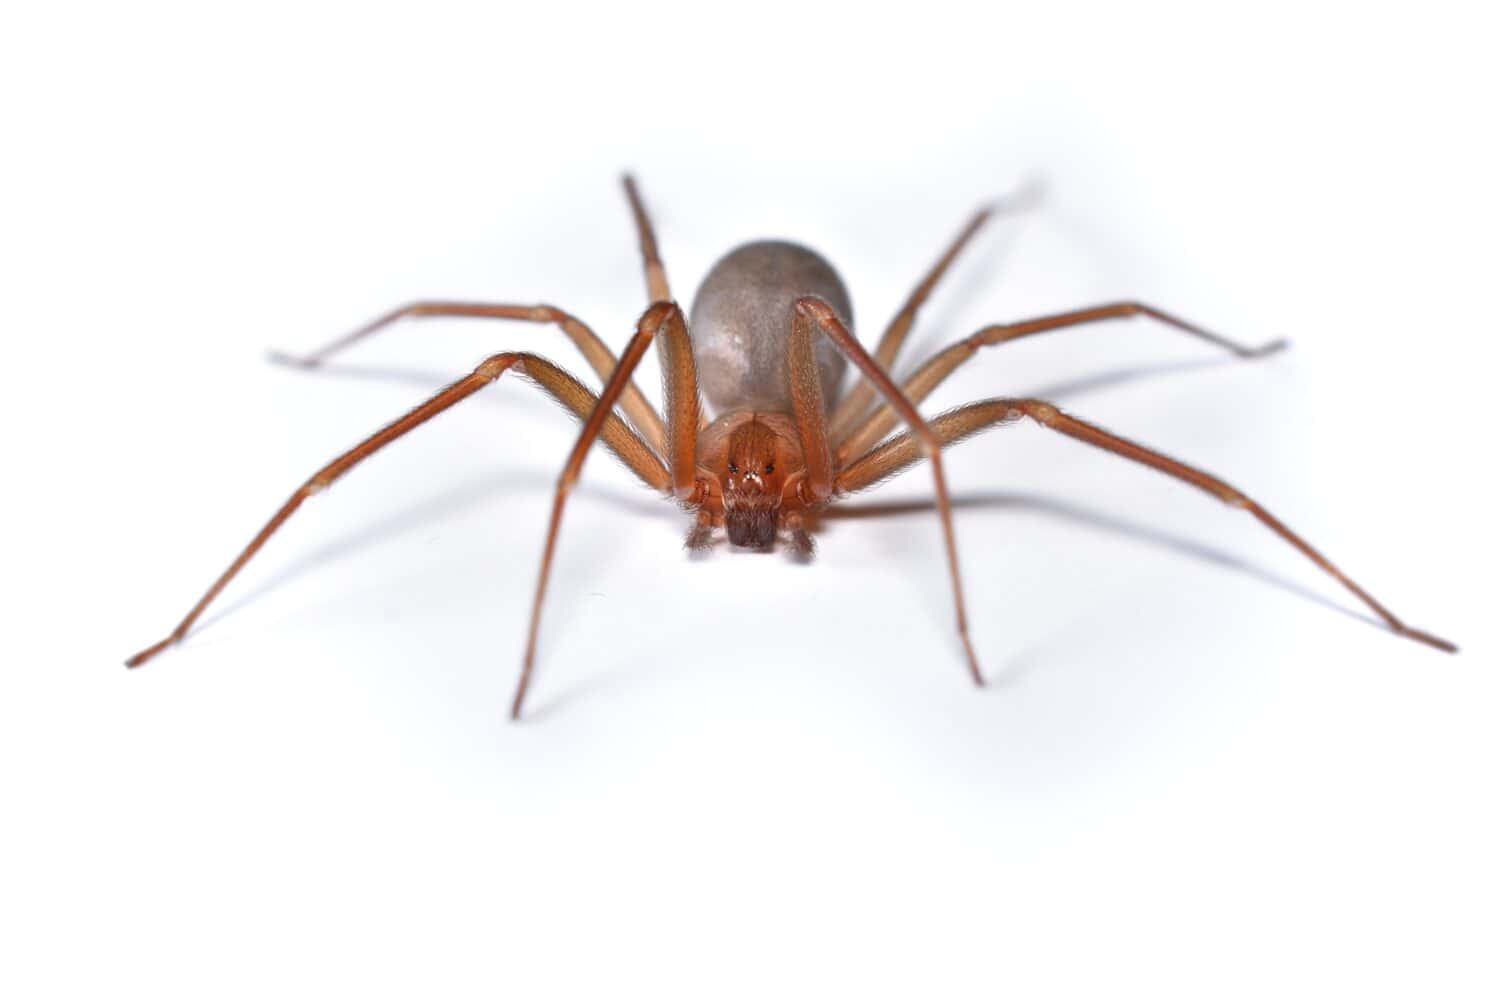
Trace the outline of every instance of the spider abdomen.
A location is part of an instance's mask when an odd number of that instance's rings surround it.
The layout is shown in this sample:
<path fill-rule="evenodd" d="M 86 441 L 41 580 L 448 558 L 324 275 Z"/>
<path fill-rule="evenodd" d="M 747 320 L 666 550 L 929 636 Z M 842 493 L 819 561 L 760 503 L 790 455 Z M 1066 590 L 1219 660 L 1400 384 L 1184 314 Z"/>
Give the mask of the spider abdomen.
<path fill-rule="evenodd" d="M 846 325 L 852 328 L 852 310 L 845 286 L 832 266 L 821 256 L 804 246 L 782 241 L 759 241 L 741 245 L 722 256 L 706 276 L 693 299 L 689 325 L 700 388 L 710 408 L 720 414 L 743 408 L 787 412 L 792 411 L 787 369 L 788 343 L 791 334 L 793 305 L 799 297 L 816 296 L 830 305 Z M 820 336 L 814 346 L 825 406 L 835 402 L 846 361 L 832 342 Z"/>

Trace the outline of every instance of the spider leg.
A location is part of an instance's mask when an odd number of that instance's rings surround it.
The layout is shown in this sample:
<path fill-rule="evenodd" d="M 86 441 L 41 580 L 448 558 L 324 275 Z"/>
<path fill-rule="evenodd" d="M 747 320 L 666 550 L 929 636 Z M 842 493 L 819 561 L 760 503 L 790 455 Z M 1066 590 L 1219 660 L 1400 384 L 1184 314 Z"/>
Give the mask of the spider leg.
<path fill-rule="evenodd" d="M 889 406 L 898 412 L 910 428 L 909 434 L 931 465 L 938 508 L 940 515 L 954 601 L 957 627 L 972 679 L 978 685 L 983 685 L 983 678 L 970 642 L 950 503 L 941 458 L 942 440 L 921 416 L 912 404 L 845 327 L 831 307 L 817 298 L 801 298 L 794 305 L 792 345 L 793 354 L 797 352 L 797 344 L 802 343 L 804 351 L 815 329 L 829 338 L 876 387 Z M 799 411 L 799 425 L 806 426 Z M 796 366 L 793 362 L 793 377 L 795 386 Z M 804 441 L 809 432 L 803 428 Z"/>
<path fill-rule="evenodd" d="M 596 407 L 597 397 L 569 374 L 544 359 L 527 353 L 500 353 L 485 359 L 471 374 L 446 387 L 425 402 L 324 466 L 292 494 L 166 638 L 130 657 L 127 666 L 140 666 L 166 647 L 181 640 L 201 614 L 233 578 L 307 498 L 322 491 L 370 455 L 500 378 L 508 369 L 523 374 L 581 418 L 595 419 L 607 446 L 647 485 L 666 493 L 671 487 L 664 465 L 622 420 L 607 407 Z"/>
<path fill-rule="evenodd" d="M 466 317 L 513 320 L 556 324 L 578 349 L 603 383 L 609 378 L 617 363 L 613 354 L 588 325 L 565 311 L 549 305 L 526 305 L 439 301 L 419 301 L 394 309 L 338 339 L 306 355 L 298 356 L 276 351 L 269 355 L 274 362 L 311 369 L 361 340 L 405 318 L 412 317 Z M 623 392 L 619 405 L 651 446 L 661 454 L 665 435 L 661 418 L 633 382 Z"/>
<path fill-rule="evenodd" d="M 833 468 L 829 440 L 829 432 L 822 393 L 820 372 L 814 351 L 815 323 L 807 320 L 798 304 L 787 349 L 787 373 L 794 418 L 802 447 L 804 465 L 803 474 L 795 487 L 805 506 L 817 506 L 826 501 L 833 492 Z M 799 524 L 797 531 L 805 535 Z"/>
<path fill-rule="evenodd" d="M 661 335 L 670 468 L 666 477 L 671 485 L 666 489 L 687 507 L 700 507 L 708 497 L 709 484 L 694 466 L 699 412 L 697 387 L 693 358 L 683 315 L 674 302 L 657 302 L 645 311 L 616 368 L 587 417 L 557 483 L 537 581 L 526 648 L 511 711 L 512 719 L 519 719 L 532 676 L 543 604 L 565 503 L 594 441 L 607 429 L 613 405 L 653 340 Z"/>
<path fill-rule="evenodd" d="M 633 177 L 627 173 L 621 179 L 636 224 L 646 279 L 648 295 L 652 303 L 672 301 L 664 268 L 660 258 L 653 227 Z"/>
<path fill-rule="evenodd" d="M 648 296 L 653 304 L 672 301 L 664 268 L 659 253 L 653 226 L 634 177 L 626 172 L 621 179 L 637 229 L 647 286 Z M 694 364 L 691 349 L 679 352 L 679 358 L 670 361 L 665 355 L 661 358 L 664 382 L 673 379 L 672 367 L 680 369 L 684 364 L 690 366 Z M 707 414 L 697 402 L 697 383 L 694 377 L 693 386 L 694 402 L 698 416 L 697 430 L 707 426 L 709 419 Z M 658 453 L 667 457 L 666 448 L 658 448 Z M 633 385 L 627 387 L 626 393 L 633 391 Z M 693 447 L 696 448 L 696 435 L 693 435 Z M 676 342 L 674 337 L 663 343 Z M 673 443 L 672 448 L 680 445 L 681 441 Z"/>
<path fill-rule="evenodd" d="M 996 345 L 1034 335 L 1110 319 L 1144 316 L 1220 347 L 1241 358 L 1260 358 L 1286 347 L 1286 341 L 1278 340 L 1256 347 L 1242 345 L 1148 305 L 1136 302 L 1119 302 L 1006 324 L 987 326 L 933 356 L 903 385 L 903 390 L 914 403 L 920 403 L 958 368 L 976 355 L 981 347 Z M 898 418 L 887 406 L 876 411 L 839 443 L 836 454 L 840 460 L 856 457 L 869 450 L 896 426 Z"/>
<path fill-rule="evenodd" d="M 945 446 L 995 425 L 1027 417 L 1051 430 L 1157 470 L 1193 486 L 1236 508 L 1246 510 L 1342 585 L 1381 618 L 1396 633 L 1450 653 L 1458 649 L 1450 642 L 1407 625 L 1330 561 L 1251 498 L 1216 477 L 1067 414 L 1041 400 L 999 398 L 971 404 L 943 414 L 930 422 L 933 432 Z M 874 449 L 841 471 L 835 483 L 839 492 L 854 492 L 878 483 L 918 461 L 923 449 L 905 432 Z"/>
<path fill-rule="evenodd" d="M 961 251 L 994 212 L 994 206 L 984 206 L 975 213 L 909 295 L 902 307 L 889 323 L 876 347 L 873 358 L 885 372 L 890 370 L 903 343 L 913 325 L 918 311 Z M 875 390 L 869 383 L 861 381 L 853 386 L 837 407 L 829 423 L 829 437 L 839 442 L 850 433 L 875 400 Z"/>

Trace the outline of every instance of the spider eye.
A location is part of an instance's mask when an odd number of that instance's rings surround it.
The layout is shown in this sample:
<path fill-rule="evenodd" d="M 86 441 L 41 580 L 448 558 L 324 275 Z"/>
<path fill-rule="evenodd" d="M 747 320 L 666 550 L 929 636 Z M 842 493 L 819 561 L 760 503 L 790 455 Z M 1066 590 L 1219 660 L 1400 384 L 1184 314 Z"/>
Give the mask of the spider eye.
<path fill-rule="evenodd" d="M 731 461 L 728 465 L 728 471 L 731 473 L 739 473 L 739 468 L 737 464 Z"/>
<path fill-rule="evenodd" d="M 767 463 L 764 468 L 764 473 L 770 475 L 774 470 L 774 465 L 771 463 Z"/>

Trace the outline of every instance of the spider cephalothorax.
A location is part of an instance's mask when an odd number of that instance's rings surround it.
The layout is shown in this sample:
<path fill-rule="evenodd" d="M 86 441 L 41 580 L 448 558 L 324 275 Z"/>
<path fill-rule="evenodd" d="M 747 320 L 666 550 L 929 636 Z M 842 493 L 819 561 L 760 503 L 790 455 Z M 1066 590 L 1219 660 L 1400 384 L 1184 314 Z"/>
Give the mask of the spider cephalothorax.
<path fill-rule="evenodd" d="M 783 498 L 789 474 L 802 467 L 801 446 L 797 443 L 795 427 L 786 415 L 739 412 L 728 415 L 705 430 L 700 443 L 700 461 L 719 479 L 723 521 L 730 544 L 761 550 L 770 549 L 780 526 Z"/>
<path fill-rule="evenodd" d="M 805 247 L 781 241 L 748 242 L 725 255 L 706 276 L 693 303 L 691 324 L 671 298 L 653 233 L 632 181 L 624 181 L 636 219 L 651 302 L 619 360 L 581 320 L 551 306 L 424 302 L 397 309 L 297 363 L 308 367 L 403 316 L 462 315 L 555 324 L 575 343 L 605 385 L 598 395 L 554 364 L 531 353 L 495 353 L 467 375 L 324 467 L 295 492 L 168 636 L 126 661 L 136 667 L 181 638 L 225 585 L 299 506 L 377 450 L 512 371 L 525 375 L 585 423 L 559 478 L 545 541 L 526 651 L 511 714 L 519 716 L 531 675 L 542 603 L 566 498 L 596 440 L 616 455 L 643 483 L 697 515 L 687 546 L 706 549 L 721 525 L 732 545 L 766 551 L 784 531 L 797 554 L 813 552 L 806 516 L 846 495 L 874 486 L 926 457 L 930 464 L 959 633 L 973 681 L 983 680 L 968 637 L 956 543 L 940 450 L 981 430 L 1026 417 L 1057 433 L 1165 473 L 1251 514 L 1349 589 L 1397 633 L 1452 652 L 1453 644 L 1407 626 L 1262 507 L 1220 479 L 1062 412 L 1042 399 L 981 400 L 926 421 L 915 408 L 950 374 L 985 348 L 1019 338 L 1103 320 L 1143 315 L 1245 357 L 1261 356 L 1281 344 L 1249 349 L 1138 302 L 1122 302 L 980 329 L 934 356 L 900 386 L 888 374 L 918 309 L 953 259 L 990 213 L 980 210 L 914 291 L 871 353 L 852 335 L 852 311 L 845 287 L 828 261 Z M 629 380 L 653 341 L 663 369 L 664 405 L 660 414 Z M 841 383 L 851 361 L 861 380 L 846 388 Z M 699 394 L 718 416 L 704 425 Z"/>

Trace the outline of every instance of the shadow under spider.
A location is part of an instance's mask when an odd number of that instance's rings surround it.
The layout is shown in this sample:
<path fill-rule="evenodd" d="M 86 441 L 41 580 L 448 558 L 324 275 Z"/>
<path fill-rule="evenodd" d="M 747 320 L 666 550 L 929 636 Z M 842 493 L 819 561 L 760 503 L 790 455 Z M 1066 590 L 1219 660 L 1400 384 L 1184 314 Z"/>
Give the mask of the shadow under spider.
<path fill-rule="evenodd" d="M 516 493 L 527 492 L 545 494 L 556 486 L 556 477 L 533 470 L 488 476 L 359 527 L 297 558 L 246 593 L 226 603 L 203 621 L 202 630 L 243 609 L 309 572 L 364 548 L 440 523 L 442 519 Z M 649 495 L 636 496 L 622 489 L 580 483 L 573 489 L 574 497 L 601 499 L 628 514 L 666 518 L 675 516 L 677 512 Z"/>
<path fill-rule="evenodd" d="M 1026 397 L 1040 399 L 1055 403 L 1158 376 L 1201 371 L 1244 364 L 1244 360 L 1231 357 L 1132 366 L 1059 381 L 1022 394 Z"/>
<path fill-rule="evenodd" d="M 1007 509 L 1041 514 L 1087 528 L 1142 542 L 1213 565 L 1232 570 L 1324 607 L 1385 630 L 1385 623 L 1346 606 L 1306 586 L 1246 561 L 1240 557 L 1189 538 L 1042 495 L 1013 492 L 992 492 L 952 497 L 952 509 Z M 919 514 L 934 515 L 936 507 L 933 500 L 883 501 L 844 503 L 821 512 L 820 519 L 828 521 L 851 521 Z"/>

